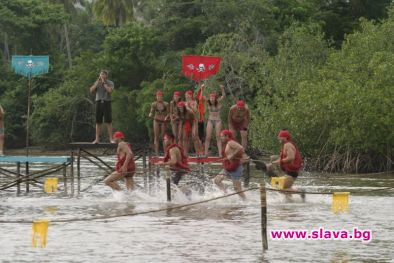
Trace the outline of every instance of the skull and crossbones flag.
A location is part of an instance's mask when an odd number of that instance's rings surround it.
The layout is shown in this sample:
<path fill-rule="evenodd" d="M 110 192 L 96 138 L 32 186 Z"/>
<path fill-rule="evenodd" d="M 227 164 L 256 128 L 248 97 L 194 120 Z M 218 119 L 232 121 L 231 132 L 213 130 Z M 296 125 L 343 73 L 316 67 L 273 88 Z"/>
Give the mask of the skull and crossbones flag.
<path fill-rule="evenodd" d="M 207 79 L 209 76 L 214 75 L 219 71 L 220 63 L 222 58 L 220 57 L 206 56 L 184 55 L 182 57 L 182 71 L 185 76 L 191 78 L 195 81 L 199 81 Z"/>

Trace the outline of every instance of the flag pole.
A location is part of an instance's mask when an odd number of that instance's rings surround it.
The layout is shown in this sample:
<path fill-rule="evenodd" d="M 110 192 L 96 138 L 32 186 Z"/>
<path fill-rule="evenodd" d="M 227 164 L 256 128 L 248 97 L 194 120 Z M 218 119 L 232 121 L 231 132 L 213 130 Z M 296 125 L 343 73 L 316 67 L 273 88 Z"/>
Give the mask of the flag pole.
<path fill-rule="evenodd" d="M 31 94 L 32 76 L 32 75 L 31 71 L 29 75 L 28 92 L 27 109 L 26 127 L 26 156 L 29 156 L 29 123 L 30 113 L 30 109 L 31 99 L 30 101 Z"/>

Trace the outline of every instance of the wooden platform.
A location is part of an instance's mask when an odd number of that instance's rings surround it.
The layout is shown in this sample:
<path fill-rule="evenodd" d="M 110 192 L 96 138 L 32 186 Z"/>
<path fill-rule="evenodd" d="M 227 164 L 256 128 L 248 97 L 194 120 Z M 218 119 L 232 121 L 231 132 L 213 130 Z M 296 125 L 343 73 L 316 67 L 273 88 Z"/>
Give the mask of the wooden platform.
<path fill-rule="evenodd" d="M 72 142 L 74 143 L 69 143 L 68 145 L 70 149 L 113 149 L 117 148 L 117 144 L 113 143 L 99 143 L 95 144 L 88 142 Z"/>
<path fill-rule="evenodd" d="M 222 163 L 222 158 L 218 156 L 216 157 L 188 157 L 188 162 L 191 163 Z M 149 162 L 154 164 L 164 160 L 164 157 L 160 156 L 162 157 L 151 157 L 149 158 Z"/>
<path fill-rule="evenodd" d="M 69 156 L 0 156 L 0 162 L 15 163 L 19 163 L 17 162 L 24 163 L 55 163 L 60 163 L 58 164 L 65 163 L 70 163 L 71 161 L 71 157 Z"/>

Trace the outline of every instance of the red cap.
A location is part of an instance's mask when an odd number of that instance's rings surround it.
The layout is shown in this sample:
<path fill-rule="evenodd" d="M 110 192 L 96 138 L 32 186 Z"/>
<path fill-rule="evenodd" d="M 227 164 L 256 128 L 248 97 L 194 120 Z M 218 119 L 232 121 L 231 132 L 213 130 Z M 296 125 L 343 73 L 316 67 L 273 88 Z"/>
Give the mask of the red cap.
<path fill-rule="evenodd" d="M 286 138 L 289 140 L 291 139 L 291 134 L 286 130 L 282 130 L 279 132 L 277 137 L 281 137 Z"/>
<path fill-rule="evenodd" d="M 120 139 L 124 139 L 124 134 L 122 132 L 118 131 L 114 133 L 113 138 L 115 139 L 116 138 Z"/>
<path fill-rule="evenodd" d="M 167 134 L 165 134 L 163 138 L 165 140 L 171 140 L 171 142 L 174 138 Z"/>
<path fill-rule="evenodd" d="M 216 98 L 219 96 L 214 92 L 212 93 L 210 93 L 210 97 L 215 97 Z"/>
<path fill-rule="evenodd" d="M 177 91 L 176 90 L 173 94 L 173 96 L 181 96 L 181 92 Z"/>
<path fill-rule="evenodd" d="M 192 90 L 188 90 L 184 93 L 190 95 L 192 98 L 193 96 L 193 91 Z"/>
<path fill-rule="evenodd" d="M 181 101 L 177 103 L 177 107 L 185 107 L 186 105 L 184 101 Z"/>
<path fill-rule="evenodd" d="M 159 91 L 156 91 L 156 96 L 163 96 L 163 92 L 161 90 L 157 90 Z"/>
<path fill-rule="evenodd" d="M 229 137 L 231 139 L 233 139 L 233 132 L 232 131 L 227 129 L 228 130 L 225 130 L 221 131 L 221 135 L 223 135 Z"/>
<path fill-rule="evenodd" d="M 242 100 L 238 100 L 236 103 L 236 105 L 237 107 L 242 109 L 245 108 L 245 102 Z"/>

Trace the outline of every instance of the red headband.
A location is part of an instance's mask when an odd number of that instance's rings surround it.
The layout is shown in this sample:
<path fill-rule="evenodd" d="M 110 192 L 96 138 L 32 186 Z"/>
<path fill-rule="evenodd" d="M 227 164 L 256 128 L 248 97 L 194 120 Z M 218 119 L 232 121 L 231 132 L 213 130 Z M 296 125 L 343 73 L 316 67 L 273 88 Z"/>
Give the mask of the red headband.
<path fill-rule="evenodd" d="M 215 97 L 215 99 L 219 96 L 214 92 L 212 93 L 210 93 L 210 97 Z"/>
<path fill-rule="evenodd" d="M 163 92 L 160 90 L 159 89 L 156 93 L 156 96 L 163 96 Z"/>
<path fill-rule="evenodd" d="M 187 94 L 191 96 L 193 99 L 193 91 L 192 90 L 188 90 L 188 92 L 187 90 L 185 94 Z"/>
<path fill-rule="evenodd" d="M 236 105 L 237 107 L 242 109 L 245 108 L 245 102 L 242 100 L 238 100 L 236 103 Z"/>
<path fill-rule="evenodd" d="M 289 140 L 291 140 L 291 134 L 286 130 L 281 130 L 278 134 L 277 138 L 278 137 L 280 137 L 287 138 Z"/>
<path fill-rule="evenodd" d="M 233 139 L 233 132 L 230 130 L 223 130 L 222 132 L 221 130 L 221 135 L 223 135 L 229 137 L 231 139 Z"/>
<path fill-rule="evenodd" d="M 185 107 L 186 105 L 184 101 L 181 101 L 177 103 L 177 107 Z"/>
<path fill-rule="evenodd" d="M 173 96 L 181 96 L 181 93 L 179 91 L 175 91 L 173 94 Z"/>
<path fill-rule="evenodd" d="M 113 138 L 124 139 L 124 134 L 122 132 L 118 131 L 114 133 Z"/>
<path fill-rule="evenodd" d="M 163 138 L 163 139 L 172 140 L 173 140 L 173 138 L 167 134 L 165 134 Z"/>

